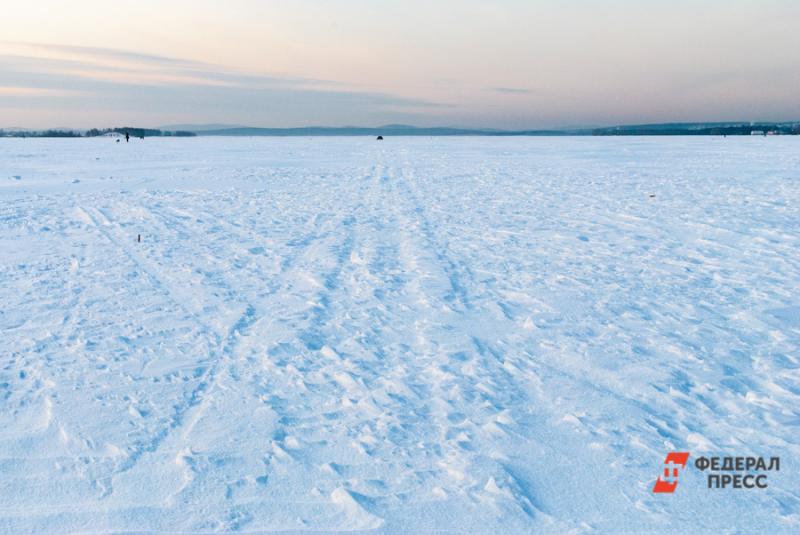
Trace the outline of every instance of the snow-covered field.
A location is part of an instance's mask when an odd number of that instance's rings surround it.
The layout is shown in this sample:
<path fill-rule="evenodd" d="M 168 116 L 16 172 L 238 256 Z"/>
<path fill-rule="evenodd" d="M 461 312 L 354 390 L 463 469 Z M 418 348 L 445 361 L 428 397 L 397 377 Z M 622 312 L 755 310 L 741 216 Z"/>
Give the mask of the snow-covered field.
<path fill-rule="evenodd" d="M 796 138 L 700 138 L 490 138 L 327 139 L 211 138 L 132 141 L 0 139 L 0 532 L 270 532 L 339 531 L 491 533 L 799 533 L 800 527 L 800 140 Z M 765 490 L 711 489 L 693 461 L 703 455 L 782 457 Z M 692 452 L 674 495 L 650 492 L 669 451 Z"/>

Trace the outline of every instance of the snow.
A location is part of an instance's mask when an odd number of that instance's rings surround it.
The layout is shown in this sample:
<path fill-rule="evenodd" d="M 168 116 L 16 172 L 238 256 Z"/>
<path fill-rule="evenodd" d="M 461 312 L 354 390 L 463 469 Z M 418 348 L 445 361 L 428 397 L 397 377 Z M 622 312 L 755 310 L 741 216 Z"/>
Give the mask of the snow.
<path fill-rule="evenodd" d="M 268 532 L 491 533 L 796 532 L 800 531 L 800 319 L 800 149 L 795 138 L 389 138 L 379 144 L 370 138 L 182 138 L 116 143 L 108 139 L 0 139 L 0 531 L 10 533 L 77 532 Z M 669 451 L 691 451 L 690 463 L 701 455 L 781 456 L 781 471 L 771 472 L 766 490 L 706 489 L 705 473 L 687 467 L 673 496 L 650 492 Z"/>

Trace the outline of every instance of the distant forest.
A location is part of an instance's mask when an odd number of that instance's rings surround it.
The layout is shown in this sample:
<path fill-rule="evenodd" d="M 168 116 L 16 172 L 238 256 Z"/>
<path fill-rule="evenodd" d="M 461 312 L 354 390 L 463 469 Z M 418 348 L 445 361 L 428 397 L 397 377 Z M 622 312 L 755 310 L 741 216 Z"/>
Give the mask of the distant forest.
<path fill-rule="evenodd" d="M 64 138 L 97 137 L 112 134 L 117 134 L 124 136 L 126 133 L 132 137 L 140 138 L 149 137 L 193 137 L 197 135 L 193 132 L 185 131 L 164 131 L 156 129 L 150 129 L 130 127 L 118 127 L 120 128 L 91 129 L 87 131 L 67 130 L 56 130 L 52 129 L 36 131 L 34 130 L 17 130 L 5 131 L 0 128 L 0 137 L 33 138 Z"/>
<path fill-rule="evenodd" d="M 713 124 L 691 123 L 679 124 L 665 124 L 622 126 L 594 129 L 591 134 L 598 136 L 653 136 L 676 135 L 686 136 L 709 135 L 718 136 L 735 135 L 800 135 L 800 123 L 771 123 L 737 124 L 723 123 Z"/>

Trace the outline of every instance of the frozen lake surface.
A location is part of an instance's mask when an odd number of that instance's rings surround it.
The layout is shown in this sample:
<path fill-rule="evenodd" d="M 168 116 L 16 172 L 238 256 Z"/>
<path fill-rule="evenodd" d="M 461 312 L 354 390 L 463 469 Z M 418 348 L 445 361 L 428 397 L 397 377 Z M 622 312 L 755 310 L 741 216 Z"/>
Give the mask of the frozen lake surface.
<path fill-rule="evenodd" d="M 238 138 L 148 139 L 144 141 L 0 139 L 0 532 L 292 532 L 617 533 L 799 533 L 800 520 L 800 138 L 474 138 L 304 139 Z M 704 455 L 781 457 L 780 471 L 770 471 L 768 489 L 711 489 L 693 461 Z M 669 451 L 692 454 L 674 495 L 650 492 Z"/>

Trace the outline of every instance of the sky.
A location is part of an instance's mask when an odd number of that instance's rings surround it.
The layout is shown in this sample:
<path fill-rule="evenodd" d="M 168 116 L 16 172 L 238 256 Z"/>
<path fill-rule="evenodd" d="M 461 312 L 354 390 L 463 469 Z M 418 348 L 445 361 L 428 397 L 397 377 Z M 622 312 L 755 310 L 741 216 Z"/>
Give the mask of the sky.
<path fill-rule="evenodd" d="M 800 120 L 800 0 L 225 0 L 5 0 L 0 17 L 0 127 L 69 127 L 148 126 L 206 123 L 274 127 L 404 124 L 515 129 L 700 121 L 763 121 Z"/>

